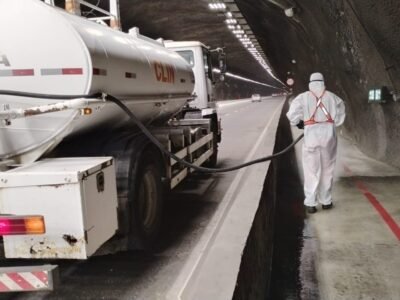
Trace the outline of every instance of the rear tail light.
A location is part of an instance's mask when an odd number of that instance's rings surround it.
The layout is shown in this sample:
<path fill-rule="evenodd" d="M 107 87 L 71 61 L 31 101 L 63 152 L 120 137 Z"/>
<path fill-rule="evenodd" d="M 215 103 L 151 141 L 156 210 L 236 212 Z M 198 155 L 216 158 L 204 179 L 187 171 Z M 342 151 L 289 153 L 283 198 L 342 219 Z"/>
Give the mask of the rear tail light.
<path fill-rule="evenodd" d="M 45 234 L 45 225 L 43 216 L 0 216 L 0 236 L 9 235 L 18 235 L 39 234 Z"/>

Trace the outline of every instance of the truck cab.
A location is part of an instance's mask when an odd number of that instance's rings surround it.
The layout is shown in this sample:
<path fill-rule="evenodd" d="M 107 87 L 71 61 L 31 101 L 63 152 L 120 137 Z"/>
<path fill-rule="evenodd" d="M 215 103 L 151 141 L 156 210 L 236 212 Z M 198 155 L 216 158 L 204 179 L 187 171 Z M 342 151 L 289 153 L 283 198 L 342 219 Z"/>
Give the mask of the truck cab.
<path fill-rule="evenodd" d="M 211 49 L 199 41 L 163 41 L 165 47 L 176 52 L 188 62 L 192 68 L 194 76 L 195 84 L 193 93 L 195 97 L 193 101 L 189 102 L 185 112 L 185 119 L 197 118 L 210 119 L 211 130 L 214 134 L 213 145 L 213 154 L 210 160 L 209 167 L 215 167 L 217 162 L 218 145 L 221 141 L 221 124 L 217 114 L 216 103 L 216 98 L 213 92 L 213 87 L 216 81 L 213 70 L 212 59 L 212 53 L 218 53 L 218 62 L 220 74 L 220 80 L 223 80 L 226 69 L 226 57 L 223 48 Z"/>
<path fill-rule="evenodd" d="M 211 52 L 209 48 L 202 43 L 197 41 L 184 41 L 180 42 L 172 41 L 164 41 L 165 47 L 174 51 L 181 55 L 192 67 L 195 78 L 195 84 L 194 93 L 196 96 L 195 100 L 189 104 L 190 108 L 201 110 L 202 116 L 210 115 L 216 112 L 215 97 L 213 93 L 213 86 L 215 82 L 211 57 Z"/>

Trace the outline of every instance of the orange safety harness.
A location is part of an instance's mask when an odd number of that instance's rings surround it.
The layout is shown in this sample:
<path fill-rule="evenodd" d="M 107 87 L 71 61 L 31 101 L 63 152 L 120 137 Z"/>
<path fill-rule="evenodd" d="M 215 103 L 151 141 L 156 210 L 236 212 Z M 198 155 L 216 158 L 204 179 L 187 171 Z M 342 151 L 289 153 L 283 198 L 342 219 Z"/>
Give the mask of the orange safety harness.
<path fill-rule="evenodd" d="M 334 121 L 331 116 L 330 114 L 322 102 L 322 99 L 324 95 L 326 90 L 325 89 L 320 97 L 318 97 L 311 91 L 310 91 L 314 96 L 315 97 L 317 102 L 315 111 L 314 112 L 311 116 L 310 119 L 304 122 L 304 125 L 313 125 L 319 123 L 326 123 L 326 122 L 330 123 L 334 123 Z M 326 121 L 320 122 L 315 121 L 315 117 L 316 113 L 319 108 L 320 108 L 325 115 L 327 119 Z"/>

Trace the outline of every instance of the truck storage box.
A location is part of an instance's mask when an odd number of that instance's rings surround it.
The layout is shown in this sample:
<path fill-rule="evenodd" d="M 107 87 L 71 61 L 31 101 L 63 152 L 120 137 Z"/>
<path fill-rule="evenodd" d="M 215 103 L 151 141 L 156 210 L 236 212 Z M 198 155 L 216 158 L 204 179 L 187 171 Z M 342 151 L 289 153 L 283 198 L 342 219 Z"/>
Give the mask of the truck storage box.
<path fill-rule="evenodd" d="M 42 235 L 36 235 L 4 236 L 5 254 L 7 258 L 50 258 L 85 259 L 91 255 L 105 242 L 114 235 L 118 227 L 117 216 L 117 196 L 115 171 L 112 157 L 90 157 L 86 158 L 63 158 L 47 159 L 6 172 L 0 173 L 0 214 L 21 215 L 41 215 L 45 217 L 46 233 Z"/>

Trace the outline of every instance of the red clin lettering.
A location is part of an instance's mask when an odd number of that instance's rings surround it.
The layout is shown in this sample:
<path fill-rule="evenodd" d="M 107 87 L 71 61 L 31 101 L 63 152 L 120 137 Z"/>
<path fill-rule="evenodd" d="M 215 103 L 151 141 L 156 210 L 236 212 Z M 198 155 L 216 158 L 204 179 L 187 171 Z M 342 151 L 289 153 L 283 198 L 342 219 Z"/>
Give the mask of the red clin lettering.
<path fill-rule="evenodd" d="M 157 81 L 162 82 L 168 83 L 172 83 L 172 85 L 175 81 L 175 71 L 173 66 L 164 64 L 157 62 L 154 63 L 154 68 Z"/>

